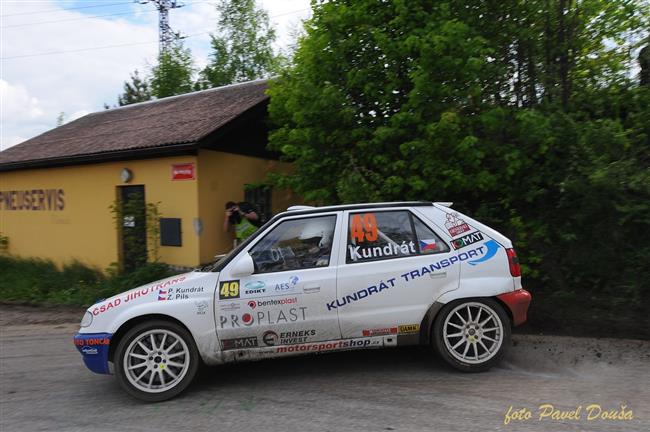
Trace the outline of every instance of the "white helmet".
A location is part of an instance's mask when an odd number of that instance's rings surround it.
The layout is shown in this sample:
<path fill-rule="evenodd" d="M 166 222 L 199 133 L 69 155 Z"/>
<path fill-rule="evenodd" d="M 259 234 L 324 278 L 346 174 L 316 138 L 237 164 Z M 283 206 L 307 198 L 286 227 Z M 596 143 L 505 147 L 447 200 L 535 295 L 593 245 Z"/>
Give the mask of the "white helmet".
<path fill-rule="evenodd" d="M 299 237 L 300 240 L 306 240 L 316 238 L 320 238 L 318 245 L 321 248 L 331 245 L 332 235 L 334 226 L 332 218 L 313 218 L 315 219 L 307 220 Z"/>

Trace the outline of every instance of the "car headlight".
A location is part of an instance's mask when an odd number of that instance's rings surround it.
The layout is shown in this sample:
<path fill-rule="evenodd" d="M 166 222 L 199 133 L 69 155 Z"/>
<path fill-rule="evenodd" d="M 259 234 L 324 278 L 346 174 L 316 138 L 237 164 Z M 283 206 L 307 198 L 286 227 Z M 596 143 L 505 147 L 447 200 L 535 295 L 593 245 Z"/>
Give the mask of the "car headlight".
<path fill-rule="evenodd" d="M 81 321 L 80 326 L 83 327 L 81 328 L 90 326 L 93 320 L 93 315 L 88 311 L 87 310 Z"/>

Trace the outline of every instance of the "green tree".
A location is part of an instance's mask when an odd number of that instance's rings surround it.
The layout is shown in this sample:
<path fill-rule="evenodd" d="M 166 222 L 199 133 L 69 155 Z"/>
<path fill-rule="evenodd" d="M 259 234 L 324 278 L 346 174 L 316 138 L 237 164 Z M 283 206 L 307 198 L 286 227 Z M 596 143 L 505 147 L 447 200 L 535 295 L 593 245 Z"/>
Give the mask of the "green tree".
<path fill-rule="evenodd" d="M 151 89 L 148 80 L 140 76 L 137 69 L 132 73 L 130 75 L 130 81 L 125 81 L 123 87 L 124 91 L 122 95 L 118 96 L 118 105 L 123 106 L 135 103 L 147 101 L 152 99 Z"/>
<path fill-rule="evenodd" d="M 634 59 L 630 52 L 647 35 L 648 3 L 642 0 L 538 0 L 505 2 L 472 0 L 436 1 L 419 0 L 407 1 L 337 0 L 317 3 L 290 68 L 271 85 L 269 113 L 277 128 L 270 136 L 270 147 L 295 165 L 292 174 L 273 178 L 276 183 L 294 190 L 313 203 L 331 203 L 415 199 L 449 201 L 513 238 L 525 265 L 527 284 L 544 293 L 538 307 L 559 319 L 568 319 L 585 318 L 592 330 L 608 331 L 604 321 L 620 329 L 633 329 L 635 319 L 647 322 L 650 288 L 642 275 L 650 271 L 650 175 L 650 109 L 648 89 L 636 87 L 630 76 Z M 595 326 L 592 317 L 606 318 Z M 582 323 L 573 321 L 568 327 L 579 328 Z M 591 312 L 574 308 L 578 302 Z"/>
<path fill-rule="evenodd" d="M 638 57 L 640 69 L 640 73 L 639 77 L 640 85 L 650 86 L 650 44 L 642 48 L 640 52 Z"/>
<path fill-rule="evenodd" d="M 199 80 L 197 84 L 197 88 L 208 88 L 267 77 L 277 70 L 282 60 L 281 57 L 275 55 L 272 45 L 276 38 L 275 30 L 270 26 L 268 13 L 263 9 L 256 6 L 255 0 L 221 0 L 216 7 L 219 14 L 218 31 L 211 35 L 212 52 L 210 56 L 210 63 L 201 71 Z"/>
<path fill-rule="evenodd" d="M 183 42 L 177 39 L 171 47 L 164 51 L 159 55 L 157 64 L 152 68 L 151 73 L 152 77 L 150 82 L 151 94 L 157 98 L 162 98 L 175 95 L 187 93 L 193 91 L 193 82 L 194 68 L 192 55 L 190 49 L 184 47 Z"/>

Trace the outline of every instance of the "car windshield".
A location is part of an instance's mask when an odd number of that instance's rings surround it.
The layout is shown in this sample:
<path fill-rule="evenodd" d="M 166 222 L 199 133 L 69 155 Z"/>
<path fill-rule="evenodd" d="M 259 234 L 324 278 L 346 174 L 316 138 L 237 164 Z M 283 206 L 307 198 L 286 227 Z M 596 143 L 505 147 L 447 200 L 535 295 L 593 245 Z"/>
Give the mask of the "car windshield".
<path fill-rule="evenodd" d="M 220 272 L 226 264 L 237 254 L 262 233 L 278 218 L 276 217 L 269 220 L 252 235 L 243 242 L 224 255 L 217 255 L 215 261 L 196 269 L 195 271 L 206 272 Z"/>

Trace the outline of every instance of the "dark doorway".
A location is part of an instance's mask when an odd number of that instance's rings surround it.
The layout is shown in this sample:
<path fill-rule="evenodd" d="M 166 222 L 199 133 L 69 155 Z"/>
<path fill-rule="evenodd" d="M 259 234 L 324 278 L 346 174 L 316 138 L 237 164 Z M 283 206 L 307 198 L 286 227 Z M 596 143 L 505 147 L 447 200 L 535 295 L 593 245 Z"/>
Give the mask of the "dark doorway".
<path fill-rule="evenodd" d="M 259 223 L 260 225 L 271 219 L 272 215 L 271 208 L 271 195 L 272 189 L 268 186 L 252 187 L 246 184 L 245 193 L 245 201 L 253 205 L 260 218 Z"/>
<path fill-rule="evenodd" d="M 121 251 L 122 263 L 124 271 L 128 272 L 134 270 L 147 262 L 147 238 L 146 215 L 145 193 L 144 186 L 140 185 L 136 186 L 123 186 L 119 187 L 119 193 L 122 219 L 121 234 Z"/>

